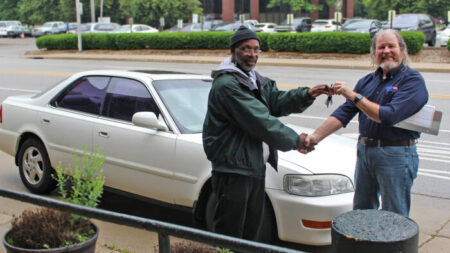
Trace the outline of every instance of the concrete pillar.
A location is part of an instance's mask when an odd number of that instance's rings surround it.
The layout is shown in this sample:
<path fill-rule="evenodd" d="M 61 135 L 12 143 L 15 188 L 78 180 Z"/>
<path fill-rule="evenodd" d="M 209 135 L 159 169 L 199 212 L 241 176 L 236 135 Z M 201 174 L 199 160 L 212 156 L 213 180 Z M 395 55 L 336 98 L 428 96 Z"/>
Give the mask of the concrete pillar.
<path fill-rule="evenodd" d="M 251 0 L 250 11 L 250 19 L 260 20 L 259 19 L 259 0 Z"/>
<path fill-rule="evenodd" d="M 316 11 L 311 12 L 310 17 L 313 21 L 319 18 L 319 14 L 318 10 L 314 10 Z M 319 4 L 319 0 L 311 0 L 311 4 L 312 4 L 316 6 L 320 5 Z"/>
<path fill-rule="evenodd" d="M 222 0 L 222 21 L 225 22 L 233 22 L 234 20 L 234 10 L 235 8 L 234 3 L 235 5 L 234 0 Z"/>

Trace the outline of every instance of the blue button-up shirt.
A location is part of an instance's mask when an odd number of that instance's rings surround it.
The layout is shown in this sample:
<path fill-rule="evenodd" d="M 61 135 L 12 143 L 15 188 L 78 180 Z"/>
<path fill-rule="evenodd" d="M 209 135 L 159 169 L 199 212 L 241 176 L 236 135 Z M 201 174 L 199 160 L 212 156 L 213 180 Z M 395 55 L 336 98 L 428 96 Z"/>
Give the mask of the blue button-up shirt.
<path fill-rule="evenodd" d="M 359 130 L 360 136 L 393 141 L 411 139 L 416 139 L 420 137 L 420 132 L 393 127 L 397 123 L 409 117 L 419 111 L 428 102 L 428 92 L 422 75 L 418 72 L 402 64 L 394 70 L 388 73 L 385 79 L 383 77 L 383 72 L 380 67 L 373 73 L 367 75 L 358 81 L 353 91 L 361 94 L 371 101 L 380 105 L 379 114 L 381 124 L 370 119 L 361 111 L 357 107 L 352 101 L 348 100 L 331 114 L 341 121 L 345 127 L 356 114 L 359 113 Z"/>

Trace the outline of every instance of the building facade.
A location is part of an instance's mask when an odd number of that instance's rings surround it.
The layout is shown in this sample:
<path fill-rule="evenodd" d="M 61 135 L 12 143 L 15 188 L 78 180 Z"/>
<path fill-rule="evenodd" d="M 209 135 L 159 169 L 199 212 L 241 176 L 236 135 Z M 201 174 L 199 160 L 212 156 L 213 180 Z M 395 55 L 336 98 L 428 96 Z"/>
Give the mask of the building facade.
<path fill-rule="evenodd" d="M 311 4 L 322 7 L 321 10 L 311 11 L 313 12 L 299 11 L 292 11 L 289 5 L 272 8 L 266 8 L 270 0 L 200 0 L 202 3 L 205 15 L 212 16 L 225 22 L 231 22 L 238 19 L 239 15 L 243 14 L 248 19 L 254 19 L 260 22 L 272 22 L 279 23 L 285 19 L 287 14 L 293 13 L 295 17 L 308 16 L 314 20 L 319 18 L 324 19 L 334 18 L 336 7 L 334 6 L 328 6 L 325 0 L 310 0 Z M 352 18 L 354 14 L 354 0 L 342 0 L 342 18 Z"/>

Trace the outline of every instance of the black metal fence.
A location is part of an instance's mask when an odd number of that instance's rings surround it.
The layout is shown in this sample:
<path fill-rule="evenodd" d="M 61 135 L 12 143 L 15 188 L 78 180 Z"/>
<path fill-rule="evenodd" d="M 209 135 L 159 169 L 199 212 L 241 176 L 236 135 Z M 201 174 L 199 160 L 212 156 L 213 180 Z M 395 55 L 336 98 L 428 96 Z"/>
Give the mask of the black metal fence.
<path fill-rule="evenodd" d="M 139 228 L 158 233 L 159 253 L 170 253 L 170 236 L 174 236 L 185 239 L 225 248 L 241 252 L 258 253 L 301 253 L 301 251 L 245 240 L 232 237 L 209 232 L 202 230 L 150 219 L 133 216 L 109 211 L 105 210 L 86 207 L 27 193 L 19 192 L 7 189 L 0 188 L 0 196 L 9 198 L 34 204 L 48 207 L 81 215 L 113 223 Z"/>

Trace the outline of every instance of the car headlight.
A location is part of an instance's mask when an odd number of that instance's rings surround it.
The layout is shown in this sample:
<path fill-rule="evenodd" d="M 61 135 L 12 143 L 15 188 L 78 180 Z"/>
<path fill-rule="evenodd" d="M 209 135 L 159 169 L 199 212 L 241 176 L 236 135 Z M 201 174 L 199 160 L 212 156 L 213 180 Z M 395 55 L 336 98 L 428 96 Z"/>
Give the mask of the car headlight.
<path fill-rule="evenodd" d="M 332 195 L 353 192 L 354 190 L 353 184 L 349 178 L 343 175 L 331 174 L 309 175 L 300 175 L 293 174 L 289 175 L 285 175 L 283 181 L 284 189 L 287 193 L 296 195 L 305 196 L 311 196 L 311 197 Z"/>

